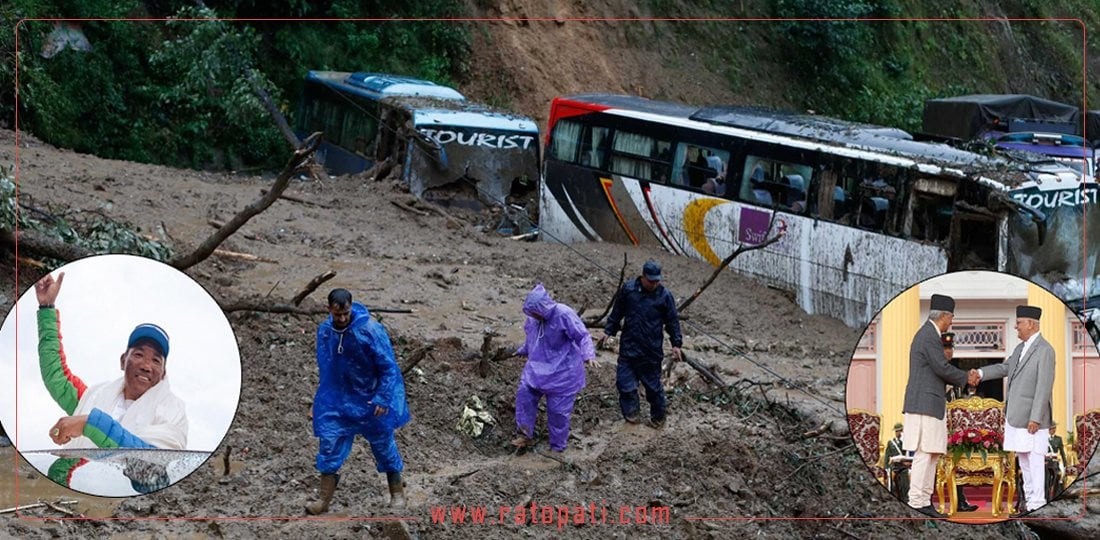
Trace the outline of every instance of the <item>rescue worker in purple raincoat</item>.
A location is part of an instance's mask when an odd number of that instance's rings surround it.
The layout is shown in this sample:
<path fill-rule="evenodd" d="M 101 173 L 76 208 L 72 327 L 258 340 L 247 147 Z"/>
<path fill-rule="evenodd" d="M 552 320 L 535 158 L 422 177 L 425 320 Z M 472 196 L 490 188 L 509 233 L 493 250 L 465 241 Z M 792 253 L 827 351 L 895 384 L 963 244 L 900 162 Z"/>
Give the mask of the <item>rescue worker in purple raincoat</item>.
<path fill-rule="evenodd" d="M 410 420 L 403 379 L 388 334 L 383 326 L 372 319 L 366 307 L 352 300 L 351 293 L 345 289 L 333 289 L 328 296 L 329 317 L 317 329 L 316 354 L 319 371 L 319 385 L 313 401 L 312 415 L 314 434 L 320 439 L 315 468 L 321 473 L 319 500 L 306 506 L 306 512 L 314 515 L 327 512 L 339 480 L 338 472 L 351 451 L 355 436 L 360 435 L 368 441 L 378 472 L 386 474 L 391 497 L 389 506 L 404 507 L 404 484 L 401 475 L 404 465 L 396 444 L 394 432 Z"/>
<path fill-rule="evenodd" d="M 534 445 L 533 433 L 540 400 L 546 396 L 547 421 L 551 451 L 560 452 L 566 448 L 570 429 L 570 418 L 578 392 L 585 386 L 585 363 L 595 361 L 595 349 L 586 327 L 574 310 L 566 305 L 554 302 L 542 284 L 537 284 L 524 301 L 523 311 L 528 317 L 525 323 L 526 342 L 516 351 L 516 355 L 527 357 L 516 396 L 516 420 L 518 436 L 511 443 L 520 448 Z"/>

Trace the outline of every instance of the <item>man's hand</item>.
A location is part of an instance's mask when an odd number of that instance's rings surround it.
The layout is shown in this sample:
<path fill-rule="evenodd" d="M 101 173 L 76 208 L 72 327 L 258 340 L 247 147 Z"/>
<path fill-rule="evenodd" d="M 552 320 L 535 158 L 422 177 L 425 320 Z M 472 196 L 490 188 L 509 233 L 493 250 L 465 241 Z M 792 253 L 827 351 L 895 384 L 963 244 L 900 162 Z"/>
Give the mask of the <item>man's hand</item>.
<path fill-rule="evenodd" d="M 968 374 L 968 385 L 976 387 L 981 381 L 981 377 L 977 369 L 971 369 Z"/>
<path fill-rule="evenodd" d="M 65 273 L 60 271 L 56 281 L 50 273 L 41 278 L 35 285 L 35 292 L 39 305 L 51 305 L 55 304 Z"/>
<path fill-rule="evenodd" d="M 596 365 L 597 359 L 594 357 L 590 359 L 586 359 L 583 363 L 584 367 L 587 371 L 591 369 Z"/>
<path fill-rule="evenodd" d="M 1032 434 L 1036 433 L 1039 429 L 1039 423 L 1038 423 L 1034 421 L 1029 421 L 1027 428 L 1029 434 Z"/>
<path fill-rule="evenodd" d="M 58 445 L 66 444 L 76 437 L 82 436 L 88 418 L 88 414 L 78 416 L 68 416 L 60 418 L 51 428 L 49 432 L 50 437 L 53 442 Z"/>
<path fill-rule="evenodd" d="M 600 349 L 604 348 L 604 345 L 610 336 L 604 331 L 601 336 L 596 343 L 596 349 Z"/>
<path fill-rule="evenodd" d="M 374 414 L 375 418 L 376 417 L 382 416 L 388 413 L 388 409 L 379 405 L 375 405 Z"/>
<path fill-rule="evenodd" d="M 673 354 L 673 358 L 677 361 L 682 361 L 683 357 L 682 356 L 682 352 L 680 347 L 672 347 L 671 350 Z"/>

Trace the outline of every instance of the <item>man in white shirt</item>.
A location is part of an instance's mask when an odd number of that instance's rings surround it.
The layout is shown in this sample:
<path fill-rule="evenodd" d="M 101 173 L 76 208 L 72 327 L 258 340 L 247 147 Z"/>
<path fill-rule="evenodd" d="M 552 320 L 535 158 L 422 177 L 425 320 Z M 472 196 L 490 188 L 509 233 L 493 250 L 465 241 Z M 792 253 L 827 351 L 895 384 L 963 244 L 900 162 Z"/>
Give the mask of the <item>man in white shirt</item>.
<path fill-rule="evenodd" d="M 1026 509 L 1020 509 L 1020 514 L 1038 509 L 1046 503 L 1044 488 L 1045 457 L 1048 446 L 1048 431 L 1052 424 L 1052 395 L 1055 372 L 1055 350 L 1039 333 L 1040 307 L 1017 306 L 1015 327 L 1021 342 L 1003 363 L 984 367 L 978 371 L 982 380 L 1006 378 L 1004 451 L 1016 452 L 1023 478 Z"/>

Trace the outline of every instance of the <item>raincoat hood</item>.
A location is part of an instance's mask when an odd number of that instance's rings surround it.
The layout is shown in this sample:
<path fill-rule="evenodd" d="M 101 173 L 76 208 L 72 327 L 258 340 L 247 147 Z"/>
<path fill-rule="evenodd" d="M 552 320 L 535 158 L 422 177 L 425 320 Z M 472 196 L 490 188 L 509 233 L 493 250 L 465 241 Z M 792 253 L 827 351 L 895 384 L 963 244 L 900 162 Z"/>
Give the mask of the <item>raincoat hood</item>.
<path fill-rule="evenodd" d="M 523 311 L 526 315 L 544 320 L 548 319 L 552 314 L 557 303 L 553 301 L 549 294 L 540 282 L 534 288 L 527 296 L 523 306 Z"/>

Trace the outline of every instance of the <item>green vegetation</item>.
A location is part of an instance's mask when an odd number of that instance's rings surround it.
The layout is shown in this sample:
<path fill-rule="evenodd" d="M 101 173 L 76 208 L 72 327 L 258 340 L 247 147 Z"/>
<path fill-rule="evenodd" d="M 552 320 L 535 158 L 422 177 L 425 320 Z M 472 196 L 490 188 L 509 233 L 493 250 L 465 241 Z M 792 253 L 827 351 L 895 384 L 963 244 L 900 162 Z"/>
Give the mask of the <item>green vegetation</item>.
<path fill-rule="evenodd" d="M 65 48 L 48 59 L 41 54 L 55 28 L 54 22 L 24 21 L 19 26 L 19 126 L 52 144 L 105 157 L 196 168 L 279 167 L 289 149 L 253 89 L 256 84 L 268 91 L 276 107 L 289 115 L 307 69 L 396 72 L 449 84 L 465 75 L 470 38 L 464 24 L 446 21 L 348 21 L 315 23 L 214 21 L 209 18 L 296 17 L 365 18 L 388 14 L 393 18 L 457 17 L 466 14 L 461 0 L 429 0 L 422 2 L 332 0 L 324 2 L 297 0 L 272 3 L 249 0 L 208 1 L 209 11 L 195 8 L 195 2 L 180 0 L 145 2 L 134 0 L 18 0 L 0 7 L 0 16 L 10 29 L 22 18 L 77 17 L 173 17 L 169 22 L 89 21 L 79 25 L 92 50 Z M 15 33 L 0 34 L 0 52 L 6 61 L 0 69 L 0 125 L 14 126 Z"/>
<path fill-rule="evenodd" d="M 168 246 L 140 235 L 140 230 L 127 223 L 116 222 L 95 214 L 88 214 L 81 216 L 67 216 L 64 212 L 55 214 L 39 209 L 24 208 L 16 213 L 15 186 L 10 168 L 0 167 L 0 230 L 11 231 L 17 222 L 20 231 L 33 230 L 59 241 L 84 247 L 98 254 L 108 253 L 137 255 L 161 261 L 168 261 L 174 253 Z M 59 266 L 63 261 L 45 261 L 52 266 Z"/>
<path fill-rule="evenodd" d="M 392 0 L 210 0 L 202 12 L 193 0 L 17 0 L 0 4 L 0 18 L 13 27 L 18 19 L 56 17 L 177 17 L 172 22 L 90 21 L 79 24 L 92 50 L 65 49 L 46 59 L 41 53 L 55 27 L 53 22 L 26 21 L 19 25 L 19 126 L 49 143 L 105 157 L 178 166 L 233 169 L 280 166 L 288 149 L 254 91 L 256 84 L 266 89 L 278 109 L 292 116 L 307 69 L 401 73 L 455 86 L 468 80 L 473 31 L 485 26 L 440 20 L 393 20 L 469 16 L 467 9 L 488 9 L 492 1 L 430 0 L 415 2 Z M 722 76 L 741 103 L 786 108 L 918 130 L 925 99 L 968 93 L 1026 92 L 1069 103 L 1081 103 L 1084 28 L 1100 28 L 1096 0 L 1066 0 L 1057 4 L 1028 0 L 1003 3 L 987 0 L 958 4 L 888 0 L 779 0 L 733 3 L 715 1 L 647 0 L 642 14 L 657 17 L 743 17 L 792 19 L 783 21 L 683 21 L 622 24 L 627 45 L 659 53 L 663 62 L 675 63 L 692 53 L 704 69 Z M 14 126 L 15 32 L 0 32 L 0 127 Z M 211 16 L 227 18 L 333 18 L 342 20 L 313 22 L 211 21 Z M 503 79 L 485 100 L 505 108 L 515 101 Z M 1087 87 L 1091 103 L 1100 103 L 1100 79 L 1092 77 Z M 1010 21 L 973 20 L 986 17 L 1069 19 L 1082 20 Z M 928 21 L 921 18 L 972 19 Z"/>

